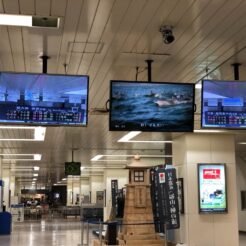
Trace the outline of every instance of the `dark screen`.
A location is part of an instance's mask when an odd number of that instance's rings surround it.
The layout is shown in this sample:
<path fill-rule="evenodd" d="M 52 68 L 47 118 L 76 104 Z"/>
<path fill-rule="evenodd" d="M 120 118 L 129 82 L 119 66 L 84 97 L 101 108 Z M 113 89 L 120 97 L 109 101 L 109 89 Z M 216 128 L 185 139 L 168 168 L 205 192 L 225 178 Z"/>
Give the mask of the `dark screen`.
<path fill-rule="evenodd" d="M 75 176 L 80 176 L 81 174 L 81 163 L 79 162 L 66 162 L 65 165 L 65 174 L 66 176 L 70 175 Z"/>

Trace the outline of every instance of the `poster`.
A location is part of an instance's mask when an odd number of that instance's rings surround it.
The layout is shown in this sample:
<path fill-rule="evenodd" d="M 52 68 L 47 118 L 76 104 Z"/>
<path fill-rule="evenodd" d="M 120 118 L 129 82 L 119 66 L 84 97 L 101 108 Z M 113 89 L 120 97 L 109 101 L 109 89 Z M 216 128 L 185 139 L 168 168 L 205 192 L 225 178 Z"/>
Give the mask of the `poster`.
<path fill-rule="evenodd" d="M 227 204 L 226 181 L 226 171 L 225 164 L 198 164 L 198 171 L 199 193 L 199 213 L 220 213 L 227 212 Z"/>

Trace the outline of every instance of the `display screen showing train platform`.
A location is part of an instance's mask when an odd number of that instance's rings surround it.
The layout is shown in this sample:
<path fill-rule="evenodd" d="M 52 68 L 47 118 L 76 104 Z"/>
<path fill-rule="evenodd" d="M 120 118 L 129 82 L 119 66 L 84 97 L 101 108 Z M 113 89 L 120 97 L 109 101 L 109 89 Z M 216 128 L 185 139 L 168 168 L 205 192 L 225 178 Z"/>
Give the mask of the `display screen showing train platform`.
<path fill-rule="evenodd" d="M 88 76 L 58 75 L 40 74 L 18 73 L 8 73 L 4 72 L 0 74 L 0 123 L 13 124 L 44 125 L 59 125 L 66 126 L 70 125 L 87 126 L 87 121 L 88 81 Z"/>

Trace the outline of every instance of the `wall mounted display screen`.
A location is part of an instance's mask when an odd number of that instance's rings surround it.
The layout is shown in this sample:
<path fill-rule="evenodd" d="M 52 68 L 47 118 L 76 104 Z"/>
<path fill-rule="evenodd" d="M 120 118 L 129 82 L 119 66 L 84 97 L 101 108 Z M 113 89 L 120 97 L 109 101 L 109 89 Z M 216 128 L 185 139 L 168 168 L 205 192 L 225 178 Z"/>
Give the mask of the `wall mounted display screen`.
<path fill-rule="evenodd" d="M 207 128 L 235 128 L 239 129 L 242 128 L 246 128 L 246 82 L 238 81 L 223 81 L 203 80 L 202 101 L 202 127 Z"/>
<path fill-rule="evenodd" d="M 225 164 L 198 164 L 198 182 L 199 204 L 199 213 L 227 213 L 227 202 L 226 179 L 226 168 Z"/>
<path fill-rule="evenodd" d="M 168 83 L 146 82 L 113 81 L 111 81 L 110 104 L 110 130 L 115 131 L 145 131 L 168 132 L 193 132 L 194 104 L 194 85 L 186 83 Z"/>
<path fill-rule="evenodd" d="M 65 176 L 71 175 L 74 176 L 80 176 L 81 174 L 81 163 L 79 162 L 66 162 L 65 165 Z"/>
<path fill-rule="evenodd" d="M 2 72 L 0 75 L 0 123 L 39 125 L 86 126 L 87 122 L 88 76 L 56 75 L 20 73 L 12 73 Z"/>

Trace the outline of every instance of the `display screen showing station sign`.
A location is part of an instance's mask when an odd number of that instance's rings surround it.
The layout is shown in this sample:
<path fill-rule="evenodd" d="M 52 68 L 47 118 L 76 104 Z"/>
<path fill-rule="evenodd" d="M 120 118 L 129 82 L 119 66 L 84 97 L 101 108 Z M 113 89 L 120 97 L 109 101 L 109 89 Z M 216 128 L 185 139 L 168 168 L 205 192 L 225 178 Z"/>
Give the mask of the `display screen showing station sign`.
<path fill-rule="evenodd" d="M 225 164 L 198 164 L 198 179 L 199 211 L 201 213 L 227 213 L 227 202 L 226 179 L 226 168 Z"/>

